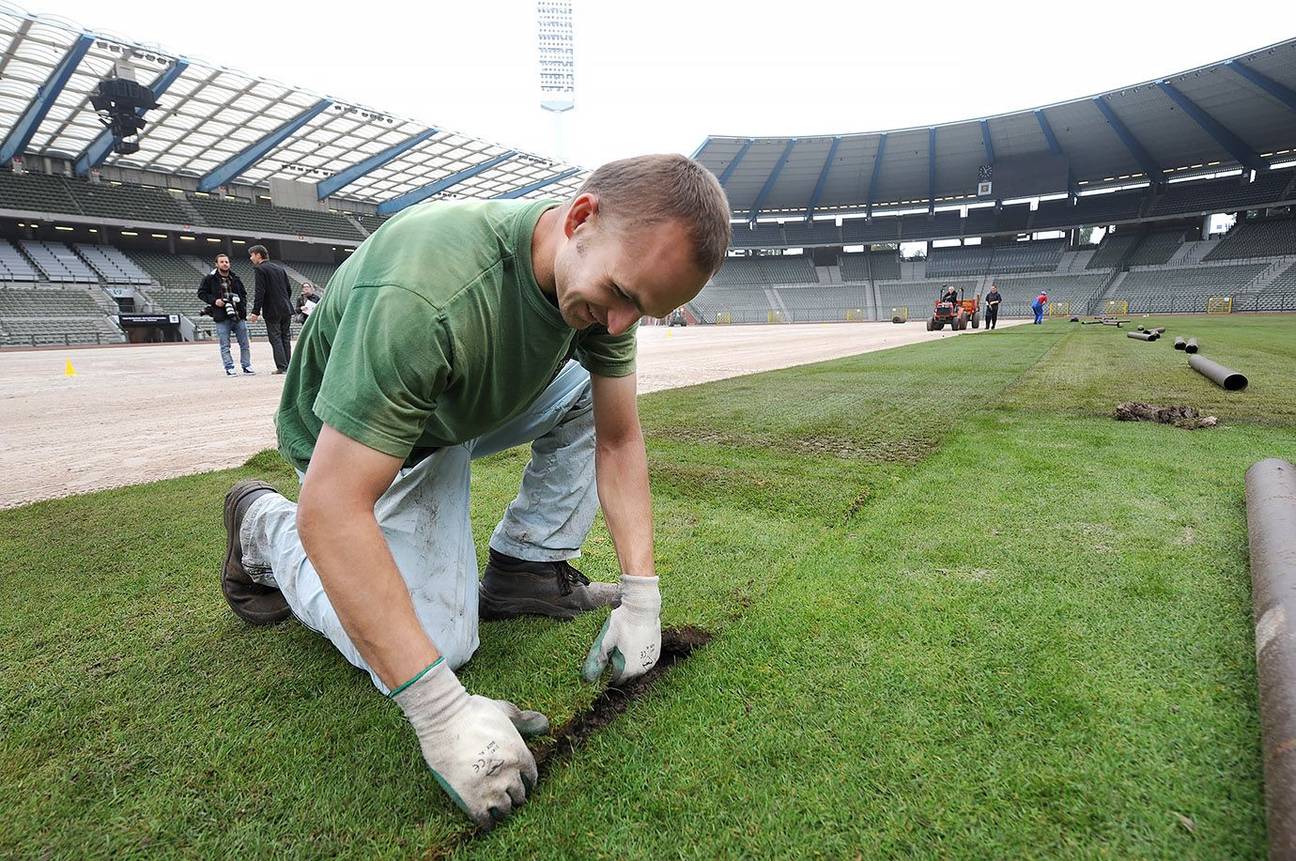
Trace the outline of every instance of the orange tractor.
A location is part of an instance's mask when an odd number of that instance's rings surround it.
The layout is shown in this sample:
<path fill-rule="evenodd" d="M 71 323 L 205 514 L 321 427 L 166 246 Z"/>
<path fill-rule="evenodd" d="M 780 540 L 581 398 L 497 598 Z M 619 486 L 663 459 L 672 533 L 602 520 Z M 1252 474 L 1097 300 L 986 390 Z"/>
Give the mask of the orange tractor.
<path fill-rule="evenodd" d="M 981 319 L 979 294 L 975 294 L 972 298 L 967 298 L 962 290 L 958 291 L 959 299 L 953 299 L 954 291 L 947 286 L 943 287 L 936 301 L 933 314 L 927 322 L 927 331 L 941 330 L 947 324 L 954 330 L 964 330 L 970 324 L 972 328 L 979 328 Z"/>

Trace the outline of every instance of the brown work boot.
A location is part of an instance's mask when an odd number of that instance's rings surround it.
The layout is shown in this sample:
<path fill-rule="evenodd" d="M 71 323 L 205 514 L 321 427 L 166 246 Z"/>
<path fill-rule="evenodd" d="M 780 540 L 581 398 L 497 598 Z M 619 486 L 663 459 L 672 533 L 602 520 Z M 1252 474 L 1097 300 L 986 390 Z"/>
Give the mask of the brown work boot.
<path fill-rule="evenodd" d="M 491 549 L 479 591 L 479 617 L 484 620 L 498 620 L 514 618 L 521 615 L 536 615 L 565 620 L 569 620 L 584 612 L 600 607 L 618 605 L 620 601 L 618 584 L 592 582 L 567 561 L 536 562 L 517 559 Z"/>
<path fill-rule="evenodd" d="M 226 495 L 224 506 L 224 523 L 227 534 L 227 549 L 221 574 L 222 591 L 233 612 L 238 616 L 253 625 L 271 625 L 288 618 L 292 612 L 279 589 L 256 582 L 243 565 L 240 530 L 244 517 L 252 502 L 266 493 L 278 492 L 270 484 L 255 480 L 244 480 L 235 484 Z"/>

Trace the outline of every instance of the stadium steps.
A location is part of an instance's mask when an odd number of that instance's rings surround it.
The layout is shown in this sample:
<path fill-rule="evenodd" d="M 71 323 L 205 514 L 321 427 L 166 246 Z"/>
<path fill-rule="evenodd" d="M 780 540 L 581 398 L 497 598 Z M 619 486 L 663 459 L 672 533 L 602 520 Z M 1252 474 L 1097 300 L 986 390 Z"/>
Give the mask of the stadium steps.
<path fill-rule="evenodd" d="M 1212 250 L 1217 246 L 1219 239 L 1213 240 L 1197 240 L 1184 242 L 1169 259 L 1165 265 L 1169 267 L 1179 267 L 1192 265 L 1198 263 Z"/>
<path fill-rule="evenodd" d="M 175 200 L 179 206 L 190 220 L 189 224 L 193 226 L 208 226 L 197 209 L 195 208 L 187 197 L 181 196 Z"/>
<path fill-rule="evenodd" d="M 776 312 L 781 314 L 784 321 L 789 321 L 793 320 L 791 313 L 783 301 L 777 290 L 768 287 L 764 289 L 765 295 L 771 306 Z"/>
<path fill-rule="evenodd" d="M 1269 266 L 1246 285 L 1244 293 L 1258 293 L 1266 291 L 1276 281 L 1291 267 L 1296 263 L 1296 257 L 1282 257 L 1274 260 Z"/>
<path fill-rule="evenodd" d="M 373 232 L 366 228 L 364 224 L 359 220 L 349 214 L 344 213 L 343 216 L 362 236 L 367 237 Z"/>

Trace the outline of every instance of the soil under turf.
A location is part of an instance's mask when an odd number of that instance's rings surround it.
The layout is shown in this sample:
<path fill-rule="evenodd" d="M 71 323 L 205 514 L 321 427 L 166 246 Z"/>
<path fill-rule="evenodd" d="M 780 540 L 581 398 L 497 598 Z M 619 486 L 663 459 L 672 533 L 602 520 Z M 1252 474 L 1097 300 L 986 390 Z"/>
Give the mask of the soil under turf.
<path fill-rule="evenodd" d="M 435 785 L 399 712 L 322 640 L 292 622 L 267 630 L 242 627 L 219 598 L 220 499 L 232 480 L 255 474 L 295 493 L 293 477 L 271 452 L 239 468 L 0 511 L 0 856 L 236 856 L 733 857 L 1262 857 L 1266 848 L 1242 479 L 1249 464 L 1268 456 L 1296 458 L 1296 317 L 1168 319 L 1169 334 L 1196 334 L 1205 354 L 1250 376 L 1246 392 L 1225 392 L 1192 371 L 1168 340 L 1143 344 L 1114 329 L 1058 323 L 958 338 L 649 395 L 641 401 L 652 469 L 665 626 L 697 625 L 715 636 L 571 753 L 554 760 L 526 808 L 491 834 L 465 841 L 470 828 Z M 579 682 L 579 666 L 602 615 L 563 624 L 534 619 L 483 625 L 481 650 L 461 675 L 469 689 L 542 710 L 560 727 L 596 703 L 600 689 Z M 479 555 L 527 457 L 521 448 L 476 463 L 472 500 Z M 1111 419 L 1119 401 L 1190 405 L 1221 418 L 1219 427 L 1196 431 Z M 601 524 L 589 540 L 581 568 L 596 579 L 615 579 L 615 554 Z"/>

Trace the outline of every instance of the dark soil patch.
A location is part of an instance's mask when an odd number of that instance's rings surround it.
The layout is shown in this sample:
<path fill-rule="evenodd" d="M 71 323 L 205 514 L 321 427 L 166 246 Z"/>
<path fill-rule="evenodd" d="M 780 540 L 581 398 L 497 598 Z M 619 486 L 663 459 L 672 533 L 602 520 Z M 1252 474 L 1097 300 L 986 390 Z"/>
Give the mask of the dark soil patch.
<path fill-rule="evenodd" d="M 1183 429 L 1197 429 L 1213 427 L 1217 424 L 1217 418 L 1213 416 L 1204 416 L 1194 407 L 1183 405 L 1172 405 L 1165 408 L 1139 402 L 1123 402 L 1116 407 L 1114 417 L 1121 421 L 1149 421 L 1170 424 Z"/>
<path fill-rule="evenodd" d="M 590 707 L 577 715 L 552 734 L 552 740 L 540 747 L 532 747 L 541 780 L 549 769 L 570 756 L 591 736 L 608 725 L 627 709 L 632 702 L 647 693 L 666 672 L 711 640 L 713 635 L 705 630 L 691 626 L 662 630 L 661 655 L 655 667 L 644 674 L 620 686 L 610 686 L 598 695 Z"/>

